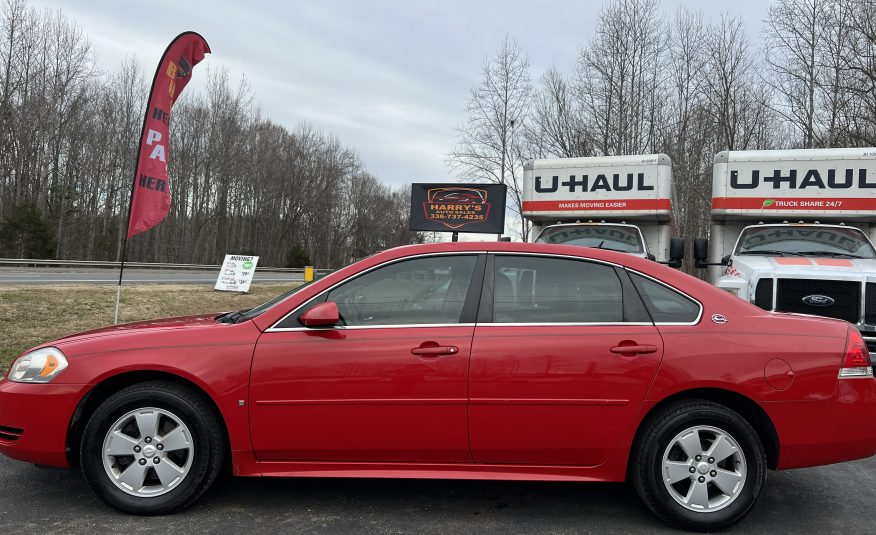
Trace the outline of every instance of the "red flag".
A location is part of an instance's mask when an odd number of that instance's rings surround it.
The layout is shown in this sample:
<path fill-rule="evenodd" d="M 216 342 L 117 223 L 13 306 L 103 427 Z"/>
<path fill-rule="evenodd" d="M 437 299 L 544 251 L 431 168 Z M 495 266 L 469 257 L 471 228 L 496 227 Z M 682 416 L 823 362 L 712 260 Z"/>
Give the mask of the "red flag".
<path fill-rule="evenodd" d="M 190 80 L 193 68 L 211 50 L 202 36 L 194 32 L 183 32 L 172 41 L 162 57 L 155 74 L 141 134 L 137 166 L 132 191 L 127 234 L 128 239 L 158 224 L 170 210 L 170 195 L 168 187 L 167 162 L 169 151 L 169 125 L 171 108 L 179 95 Z"/>

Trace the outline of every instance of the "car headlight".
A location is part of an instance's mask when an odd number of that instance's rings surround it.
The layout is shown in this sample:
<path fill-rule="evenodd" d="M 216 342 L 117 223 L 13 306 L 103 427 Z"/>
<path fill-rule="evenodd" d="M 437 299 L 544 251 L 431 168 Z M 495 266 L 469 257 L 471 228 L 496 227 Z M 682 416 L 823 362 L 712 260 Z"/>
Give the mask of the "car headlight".
<path fill-rule="evenodd" d="M 53 346 L 36 350 L 19 357 L 12 365 L 8 375 L 9 380 L 22 383 L 49 383 L 67 367 L 68 363 L 62 352 Z"/>

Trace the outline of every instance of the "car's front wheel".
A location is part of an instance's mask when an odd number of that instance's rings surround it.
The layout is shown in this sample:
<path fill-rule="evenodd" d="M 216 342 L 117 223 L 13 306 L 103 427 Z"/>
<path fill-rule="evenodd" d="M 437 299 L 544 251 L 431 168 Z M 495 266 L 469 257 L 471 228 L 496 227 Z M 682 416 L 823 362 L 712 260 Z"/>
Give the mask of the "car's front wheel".
<path fill-rule="evenodd" d="M 99 498 L 116 509 L 135 514 L 164 514 L 184 508 L 203 494 L 215 479 L 222 465 L 224 454 L 223 428 L 215 410 L 201 393 L 173 383 L 152 381 L 133 385 L 118 392 L 101 404 L 88 421 L 82 436 L 80 451 L 82 469 L 88 483 Z"/>
<path fill-rule="evenodd" d="M 636 490 L 646 505 L 665 522 L 678 528 L 701 531 L 722 529 L 736 523 L 750 511 L 761 494 L 766 475 L 766 455 L 757 433 L 741 415 L 725 406 L 706 401 L 686 401 L 670 405 L 648 421 L 640 434 L 632 459 L 631 474 Z"/>

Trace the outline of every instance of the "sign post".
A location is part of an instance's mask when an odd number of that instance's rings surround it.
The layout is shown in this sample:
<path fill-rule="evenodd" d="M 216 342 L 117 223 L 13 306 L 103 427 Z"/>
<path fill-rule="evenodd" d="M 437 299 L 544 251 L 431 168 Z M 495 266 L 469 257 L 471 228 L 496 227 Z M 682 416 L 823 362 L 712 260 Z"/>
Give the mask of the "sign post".
<path fill-rule="evenodd" d="M 504 233 L 505 203 L 507 186 L 502 184 L 412 183 L 411 200 L 410 229 L 415 231 L 452 232 L 452 240 L 457 241 L 459 232 L 498 234 Z"/>

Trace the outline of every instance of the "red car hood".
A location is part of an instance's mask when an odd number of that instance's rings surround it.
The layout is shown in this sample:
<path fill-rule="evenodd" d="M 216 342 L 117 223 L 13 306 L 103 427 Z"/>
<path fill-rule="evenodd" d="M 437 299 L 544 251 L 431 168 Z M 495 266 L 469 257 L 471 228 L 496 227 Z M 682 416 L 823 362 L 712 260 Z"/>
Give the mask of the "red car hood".
<path fill-rule="evenodd" d="M 105 327 L 73 334 L 58 339 L 45 345 L 62 347 L 92 339 L 115 336 L 120 338 L 156 332 L 158 330 L 176 330 L 220 325 L 226 325 L 217 322 L 215 318 L 219 314 L 210 314 L 165 318 L 115 325 Z"/>

